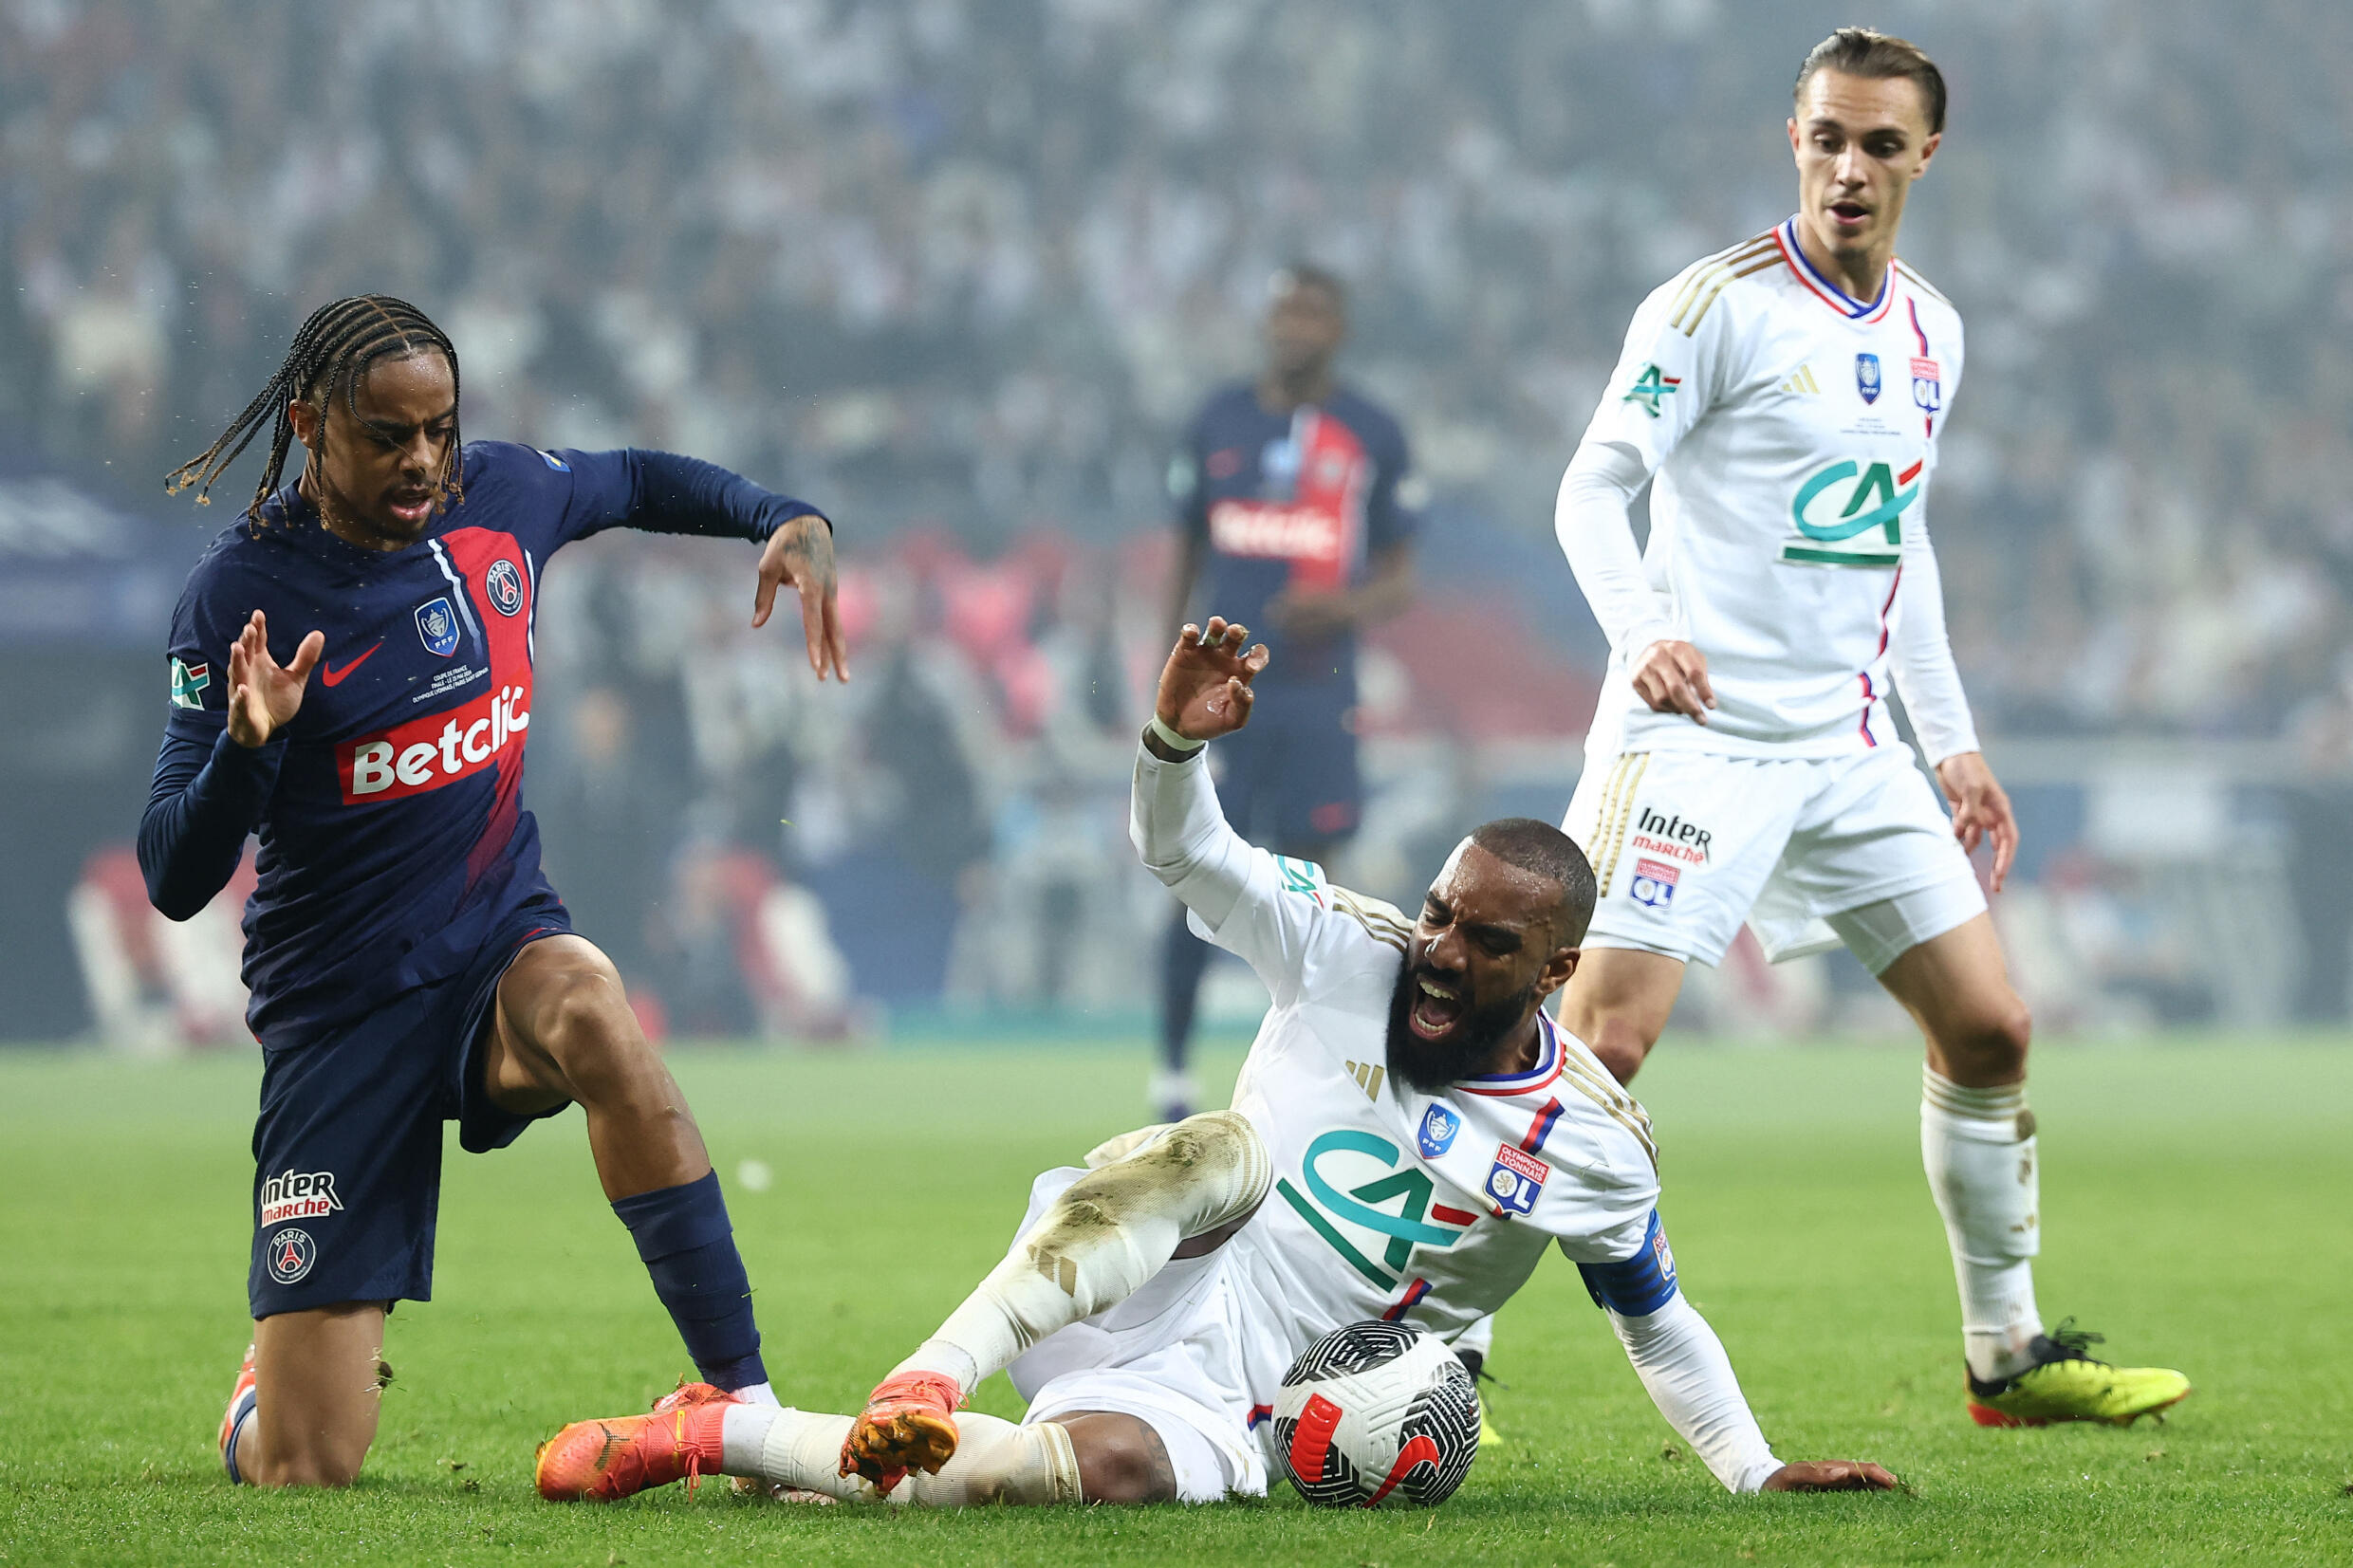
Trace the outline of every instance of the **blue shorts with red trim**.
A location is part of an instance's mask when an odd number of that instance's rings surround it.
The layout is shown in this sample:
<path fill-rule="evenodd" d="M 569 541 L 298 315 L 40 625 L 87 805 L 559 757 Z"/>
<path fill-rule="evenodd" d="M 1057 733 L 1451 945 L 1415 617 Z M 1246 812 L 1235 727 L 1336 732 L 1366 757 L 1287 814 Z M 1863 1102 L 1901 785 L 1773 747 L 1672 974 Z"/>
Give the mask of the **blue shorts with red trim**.
<path fill-rule="evenodd" d="M 249 1299 L 254 1319 L 348 1301 L 430 1300 L 445 1120 L 458 1122 L 461 1148 L 478 1153 L 510 1144 L 536 1118 L 500 1110 L 485 1093 L 483 1057 L 499 982 L 521 948 L 542 937 L 571 933 L 568 913 L 549 895 L 513 911 L 461 971 L 401 992 L 372 1013 L 320 1030 L 314 1037 L 268 1043 L 253 1145 L 256 1167 Z"/>
<path fill-rule="evenodd" d="M 1362 819 L 1363 795 L 1357 737 L 1351 726 L 1357 696 L 1353 679 L 1258 686 L 1248 727 L 1216 742 L 1212 752 L 1220 802 L 1231 823 L 1249 841 L 1285 853 L 1335 843 L 1352 837 Z"/>

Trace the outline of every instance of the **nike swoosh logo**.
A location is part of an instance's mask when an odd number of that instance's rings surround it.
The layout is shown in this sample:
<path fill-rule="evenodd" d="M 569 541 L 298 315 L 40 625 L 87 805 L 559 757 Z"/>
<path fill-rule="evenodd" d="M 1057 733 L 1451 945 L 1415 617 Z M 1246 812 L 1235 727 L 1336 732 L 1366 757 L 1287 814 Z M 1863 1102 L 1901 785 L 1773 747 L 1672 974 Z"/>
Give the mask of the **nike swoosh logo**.
<path fill-rule="evenodd" d="M 380 638 L 379 643 L 371 646 L 367 651 L 340 668 L 322 662 L 321 673 L 324 684 L 331 688 L 339 684 L 377 651 L 381 645 Z"/>

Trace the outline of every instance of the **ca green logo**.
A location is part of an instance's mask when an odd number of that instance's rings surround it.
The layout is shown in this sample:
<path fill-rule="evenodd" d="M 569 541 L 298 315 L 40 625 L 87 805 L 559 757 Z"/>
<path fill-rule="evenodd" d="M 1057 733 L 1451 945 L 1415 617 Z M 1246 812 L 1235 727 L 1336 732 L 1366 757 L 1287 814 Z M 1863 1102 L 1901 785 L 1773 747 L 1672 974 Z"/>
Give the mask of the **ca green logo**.
<path fill-rule="evenodd" d="M 202 693 L 211 681 L 209 663 L 201 662 L 192 665 L 175 656 L 170 664 L 171 702 L 181 709 L 201 710 L 203 706 Z"/>
<path fill-rule="evenodd" d="M 1621 400 L 1639 403 L 1652 418 L 1660 417 L 1662 400 L 1679 389 L 1680 378 L 1665 376 L 1658 364 L 1647 364 Z"/>
<path fill-rule="evenodd" d="M 1412 1163 L 1398 1170 L 1402 1151 L 1380 1135 L 1350 1128 L 1324 1133 L 1309 1144 L 1302 1161 L 1302 1174 L 1313 1201 L 1284 1178 L 1277 1181 L 1277 1190 L 1314 1230 L 1363 1277 L 1383 1290 L 1397 1285 L 1416 1244 L 1450 1247 L 1477 1216 L 1440 1207 L 1435 1216 L 1453 1224 L 1431 1224 L 1434 1182 Z M 1342 1190 L 1325 1174 L 1321 1167 L 1328 1157 L 1364 1155 L 1391 1172 Z M 1334 1225 L 1333 1219 L 1389 1237 L 1378 1264 Z M 1395 1211 L 1379 1206 L 1397 1200 Z"/>
<path fill-rule="evenodd" d="M 1808 476 L 1793 497 L 1789 515 L 1801 541 L 1785 544 L 1780 557 L 1785 562 L 1812 564 L 1884 567 L 1899 563 L 1902 513 L 1918 496 L 1923 459 L 1896 473 L 1889 463 L 1876 461 L 1864 467 L 1850 459 L 1838 459 Z"/>

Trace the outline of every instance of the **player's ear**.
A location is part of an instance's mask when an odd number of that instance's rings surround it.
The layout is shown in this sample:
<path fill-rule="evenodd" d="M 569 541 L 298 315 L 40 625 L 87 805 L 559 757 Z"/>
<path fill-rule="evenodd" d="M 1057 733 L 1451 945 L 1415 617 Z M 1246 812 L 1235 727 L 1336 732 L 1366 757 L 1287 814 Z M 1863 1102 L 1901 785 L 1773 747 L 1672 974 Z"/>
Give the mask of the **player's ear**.
<path fill-rule="evenodd" d="M 1581 949 L 1562 946 L 1553 951 L 1539 973 L 1538 984 L 1541 996 L 1547 997 L 1558 991 L 1568 983 L 1581 960 Z"/>
<path fill-rule="evenodd" d="M 1917 179 L 1926 173 L 1941 143 L 1942 132 L 1935 132 L 1930 134 L 1920 145 L 1918 164 L 1911 178 Z"/>
<path fill-rule="evenodd" d="M 289 421 L 297 440 L 309 452 L 317 452 L 324 422 L 320 409 L 306 400 L 298 398 L 290 401 L 288 408 Z"/>

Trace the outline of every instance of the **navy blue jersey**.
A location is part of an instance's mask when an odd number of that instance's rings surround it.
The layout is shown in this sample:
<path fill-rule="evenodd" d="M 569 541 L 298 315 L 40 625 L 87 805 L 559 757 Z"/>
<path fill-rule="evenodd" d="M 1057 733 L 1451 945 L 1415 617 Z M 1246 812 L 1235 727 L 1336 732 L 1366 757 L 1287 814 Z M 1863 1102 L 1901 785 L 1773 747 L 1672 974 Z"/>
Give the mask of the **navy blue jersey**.
<path fill-rule="evenodd" d="M 808 508 L 696 460 L 648 452 L 547 452 L 507 443 L 473 443 L 462 452 L 462 499 L 447 507 L 418 543 L 392 552 L 365 550 L 332 535 L 292 486 L 219 534 L 193 572 L 172 619 L 168 729 L 139 846 L 152 897 L 165 913 L 183 919 L 220 891 L 251 832 L 259 833 L 258 885 L 245 914 L 249 1021 L 266 1044 L 368 1010 L 395 993 L 463 972 L 481 945 L 532 901 L 556 902 L 541 871 L 536 824 L 522 805 L 523 763 L 533 713 L 533 631 L 541 572 L 562 544 L 617 525 L 760 539 Z M 270 652 L 283 665 L 313 628 L 326 636 L 296 716 L 257 751 L 239 747 L 226 733 L 229 650 L 255 608 L 267 614 Z"/>
<path fill-rule="evenodd" d="M 1220 391 L 1205 404 L 1171 470 L 1171 488 L 1184 529 L 1207 545 L 1201 611 L 1243 623 L 1269 645 L 1272 659 L 1260 684 L 1353 679 L 1355 648 L 1352 636 L 1287 646 L 1267 618 L 1267 603 L 1287 589 L 1337 590 L 1361 582 L 1373 557 L 1412 536 L 1417 520 L 1399 497 L 1410 463 L 1402 429 L 1386 412 L 1343 388 L 1324 404 L 1275 415 L 1263 408 L 1254 387 L 1245 382 Z"/>

